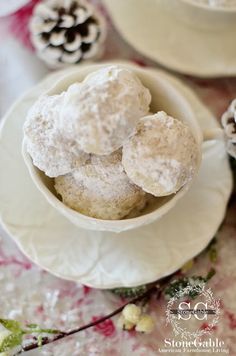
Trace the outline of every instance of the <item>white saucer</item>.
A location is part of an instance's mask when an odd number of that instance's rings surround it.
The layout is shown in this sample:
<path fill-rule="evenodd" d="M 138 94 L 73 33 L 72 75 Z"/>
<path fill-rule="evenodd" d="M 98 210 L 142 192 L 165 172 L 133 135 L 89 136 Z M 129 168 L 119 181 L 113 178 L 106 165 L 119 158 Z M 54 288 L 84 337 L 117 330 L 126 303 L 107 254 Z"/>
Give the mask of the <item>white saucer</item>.
<path fill-rule="evenodd" d="M 26 5 L 30 0 L 10 0 L 2 2 L 1 1 L 0 10 L 0 17 L 8 16 L 8 15 L 12 14 L 22 7 Z"/>
<path fill-rule="evenodd" d="M 43 268 L 60 277 L 83 283 L 90 286 L 100 288 L 112 288 L 120 286 L 135 286 L 156 280 L 173 272 L 182 266 L 185 262 L 199 253 L 209 242 L 214 235 L 223 219 L 227 203 L 232 187 L 232 178 L 223 142 L 219 141 L 212 141 L 204 144 L 204 150 L 203 161 L 199 175 L 190 190 L 172 210 L 160 220 L 150 225 L 134 230 L 118 234 L 114 233 L 89 231 L 81 229 L 75 226 L 51 207 L 32 182 L 25 164 L 21 155 L 22 133 L 22 126 L 27 111 L 39 94 L 49 89 L 58 78 L 69 72 L 77 69 L 72 68 L 52 74 L 17 102 L 6 115 L 2 128 L 0 140 L 0 159 L 1 163 L 0 184 L 0 214 L 3 225 L 16 242 L 22 251 L 32 260 Z M 217 123 L 211 114 L 199 101 L 195 95 L 180 82 L 164 72 L 153 70 L 153 76 L 158 75 L 168 80 L 186 96 L 193 107 L 202 129 L 217 127 Z"/>
<path fill-rule="evenodd" d="M 236 21 L 231 21 L 230 26 L 227 26 L 220 28 L 217 23 L 217 15 L 213 18 L 216 23 L 212 23 L 213 19 L 208 10 L 209 22 L 209 26 L 200 26 L 199 23 L 201 19 L 198 13 L 198 7 L 192 9 L 192 19 L 189 13 L 183 14 L 178 13 L 182 10 L 182 0 L 118 0 L 103 0 L 110 14 L 115 25 L 126 41 L 137 50 L 146 56 L 168 68 L 183 73 L 203 77 L 229 76 L 236 75 L 236 48 L 235 43 Z M 176 5 L 177 1 L 181 7 Z M 194 10 L 195 12 L 195 22 L 194 19 Z"/>

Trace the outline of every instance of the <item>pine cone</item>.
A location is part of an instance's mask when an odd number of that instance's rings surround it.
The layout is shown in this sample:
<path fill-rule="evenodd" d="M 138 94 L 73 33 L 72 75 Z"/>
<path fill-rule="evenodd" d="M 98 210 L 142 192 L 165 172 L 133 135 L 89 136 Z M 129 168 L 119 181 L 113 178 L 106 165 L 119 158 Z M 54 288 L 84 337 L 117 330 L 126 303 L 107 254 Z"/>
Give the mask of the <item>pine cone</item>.
<path fill-rule="evenodd" d="M 236 159 L 236 99 L 234 100 L 233 100 L 226 112 L 223 114 L 221 119 L 222 125 L 224 129 L 227 140 L 227 150 L 230 155 Z"/>
<path fill-rule="evenodd" d="M 99 12 L 90 4 L 85 0 L 46 0 L 36 5 L 30 24 L 31 38 L 33 44 L 39 57 L 51 66 L 56 67 L 79 63 L 83 60 L 93 59 L 97 58 L 101 55 L 106 32 L 105 27 L 105 21 Z"/>

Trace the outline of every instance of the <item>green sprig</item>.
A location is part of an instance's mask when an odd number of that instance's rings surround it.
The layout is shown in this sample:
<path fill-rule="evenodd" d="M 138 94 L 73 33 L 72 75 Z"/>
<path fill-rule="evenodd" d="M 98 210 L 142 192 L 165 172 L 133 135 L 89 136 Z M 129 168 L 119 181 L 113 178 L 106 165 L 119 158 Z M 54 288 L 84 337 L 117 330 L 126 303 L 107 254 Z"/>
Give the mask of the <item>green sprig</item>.
<path fill-rule="evenodd" d="M 2 353 L 13 349 L 16 347 L 21 345 L 23 340 L 23 333 L 21 332 L 13 332 L 15 333 L 11 333 L 3 339 L 0 345 L 0 353 Z"/>
<path fill-rule="evenodd" d="M 206 250 L 210 260 L 212 263 L 216 263 L 218 259 L 217 246 L 217 241 L 216 237 L 214 237 L 208 246 Z"/>
<path fill-rule="evenodd" d="M 57 334 L 61 333 L 61 331 L 56 329 L 46 329 L 42 328 L 36 324 L 28 324 L 25 326 L 31 330 L 27 330 L 26 333 L 38 333 L 53 334 Z"/>
<path fill-rule="evenodd" d="M 21 332 L 22 330 L 21 325 L 18 321 L 6 319 L 0 319 L 0 324 L 6 329 L 14 333 Z"/>
<path fill-rule="evenodd" d="M 141 295 L 147 291 L 147 285 L 140 285 L 142 286 L 127 288 L 116 288 L 111 290 L 111 292 L 121 297 L 126 298 L 131 298 L 136 297 Z"/>
<path fill-rule="evenodd" d="M 61 331 L 54 329 L 45 329 L 36 324 L 28 324 L 24 327 L 20 322 L 13 320 L 0 318 L 0 324 L 7 330 L 0 333 L 0 353 L 6 352 L 11 350 L 22 345 L 23 341 L 23 337 L 27 335 L 31 337 L 33 333 L 37 335 L 37 340 L 39 347 L 42 343 L 43 339 L 43 334 L 53 334 L 53 335 L 62 333 Z M 9 333 L 5 332 L 8 331 Z"/>
<path fill-rule="evenodd" d="M 39 335 L 37 339 L 38 345 L 40 347 L 42 347 L 42 343 L 43 339 L 42 335 Z"/>
<path fill-rule="evenodd" d="M 14 349 L 19 348 L 14 355 L 18 355 L 24 352 L 38 348 L 50 343 L 94 326 L 120 313 L 128 303 L 136 303 L 146 301 L 154 294 L 160 296 L 162 292 L 166 298 L 170 298 L 176 294 L 177 292 L 191 284 L 201 285 L 210 280 L 215 273 L 215 269 L 211 269 L 208 273 L 206 277 L 198 276 L 180 278 L 169 283 L 171 276 L 167 277 L 159 284 L 154 283 L 133 288 L 117 288 L 112 290 L 113 293 L 126 297 L 133 297 L 126 303 L 111 313 L 100 319 L 78 328 L 65 332 L 55 329 L 50 329 L 42 328 L 36 324 L 21 325 L 18 321 L 6 319 L 0 319 L 0 324 L 6 329 L 1 333 L 0 331 L 0 354 Z M 23 337 L 27 335 L 36 338 L 36 342 L 34 342 L 29 345 L 23 346 Z M 198 295 L 194 292 L 188 296 L 194 298 Z M 56 335 L 50 338 L 46 336 L 51 334 Z"/>
<path fill-rule="evenodd" d="M 177 295 L 182 290 L 191 285 L 199 286 L 203 286 L 204 285 L 214 276 L 215 272 L 216 271 L 212 268 L 208 273 L 206 277 L 199 276 L 185 277 L 174 280 L 165 288 L 164 293 L 165 298 L 168 300 Z M 188 295 L 191 299 L 197 298 L 196 297 L 200 294 L 194 288 Z"/>

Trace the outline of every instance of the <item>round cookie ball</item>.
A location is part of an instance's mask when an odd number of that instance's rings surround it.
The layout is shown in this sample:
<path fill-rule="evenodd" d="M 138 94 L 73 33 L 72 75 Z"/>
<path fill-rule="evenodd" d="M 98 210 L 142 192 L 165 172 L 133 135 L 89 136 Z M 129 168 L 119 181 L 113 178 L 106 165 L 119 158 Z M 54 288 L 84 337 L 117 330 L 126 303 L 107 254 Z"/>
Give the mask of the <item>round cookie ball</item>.
<path fill-rule="evenodd" d="M 146 194 L 141 189 L 131 182 L 124 171 L 121 161 L 121 150 L 107 156 L 91 156 L 90 161 L 67 175 L 62 176 L 55 178 L 55 188 L 65 204 L 71 208 L 85 215 L 100 219 L 111 220 L 116 220 L 121 219 L 128 215 L 135 208 L 140 210 L 145 206 L 146 200 Z"/>
<path fill-rule="evenodd" d="M 169 116 L 164 112 L 159 113 L 142 118 L 137 125 L 136 132 L 125 144 L 123 148 L 123 155 L 122 162 L 126 172 L 131 180 L 145 191 L 157 197 L 169 195 L 175 193 L 182 187 L 192 179 L 197 168 L 199 160 L 199 149 L 196 141 L 189 128 L 181 122 Z"/>
<path fill-rule="evenodd" d="M 64 94 L 51 96 L 43 96 L 38 99 L 28 113 L 24 126 L 24 137 L 27 151 L 30 155 L 35 166 L 44 171 L 47 176 L 54 177 L 65 174 L 84 163 L 89 157 L 89 155 L 79 149 L 75 142 L 64 137 L 58 127 L 58 119 Z"/>
<path fill-rule="evenodd" d="M 76 141 L 80 149 L 88 153 L 99 155 L 107 155 L 122 147 L 124 141 L 134 132 L 136 124 L 140 118 L 148 113 L 151 100 L 151 96 L 149 90 L 143 86 L 139 79 L 129 70 L 113 65 L 101 69 L 87 76 L 83 82 L 71 85 L 65 93 L 64 104 L 61 112 L 60 121 L 61 128 L 67 138 Z"/>

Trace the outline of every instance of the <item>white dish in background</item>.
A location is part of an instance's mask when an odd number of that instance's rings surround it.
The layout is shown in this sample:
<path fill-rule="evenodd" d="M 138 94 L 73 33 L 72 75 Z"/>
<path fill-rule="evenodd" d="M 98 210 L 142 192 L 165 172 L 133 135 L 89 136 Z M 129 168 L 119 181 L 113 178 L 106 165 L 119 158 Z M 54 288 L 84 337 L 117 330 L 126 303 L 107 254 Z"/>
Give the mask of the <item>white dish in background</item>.
<path fill-rule="evenodd" d="M 198 144 L 198 166 L 196 167 L 195 176 L 197 176 L 202 156 L 202 132 L 195 115 L 185 96 L 179 91 L 175 87 L 165 76 L 159 75 L 153 75 L 153 71 L 142 67 L 122 61 L 99 64 L 96 64 L 83 67 L 77 67 L 77 71 L 74 71 L 72 75 L 65 76 L 55 84 L 45 94 L 51 95 L 60 94 L 76 81 L 80 82 L 90 73 L 108 65 L 115 64 L 125 68 L 130 69 L 138 76 L 141 81 L 150 91 L 152 96 L 151 111 L 156 112 L 161 110 L 165 111 L 170 115 L 186 123 L 192 132 Z M 22 149 L 23 156 L 33 181 L 39 190 L 45 197 L 51 205 L 78 227 L 91 230 L 102 231 L 110 231 L 118 233 L 143 226 L 153 222 L 165 215 L 186 193 L 194 180 L 194 179 L 184 186 L 175 194 L 155 199 L 151 206 L 148 205 L 139 216 L 133 218 L 118 220 L 105 220 L 93 218 L 80 213 L 68 207 L 59 200 L 54 188 L 54 180 L 48 177 L 34 165 L 30 156 L 27 152 L 26 146 L 24 141 Z"/>
<path fill-rule="evenodd" d="M 40 94 L 48 90 L 59 79 L 64 75 L 73 74 L 76 68 L 72 68 L 52 74 L 17 102 L 6 115 L 2 128 L 0 140 L 0 160 L 3 168 L 0 175 L 0 214 L 2 223 L 24 253 L 37 264 L 48 271 L 60 277 L 82 283 L 96 288 L 112 288 L 120 286 L 134 286 L 150 282 L 166 276 L 179 268 L 188 260 L 202 251 L 213 237 L 224 217 L 226 207 L 232 188 L 232 178 L 223 142 L 218 140 L 204 143 L 203 148 L 203 161 L 197 178 L 188 192 L 177 204 L 174 208 L 158 221 L 138 229 L 117 234 L 109 232 L 98 232 L 86 230 L 76 227 L 54 209 L 46 200 L 35 186 L 30 177 L 21 154 L 22 134 L 22 126 L 28 109 Z M 158 75 L 171 81 L 176 88 L 187 98 L 192 106 L 202 130 L 217 128 L 218 124 L 212 115 L 199 101 L 196 96 L 179 81 L 160 71 L 152 70 L 153 76 Z"/>
<path fill-rule="evenodd" d="M 6 1 L 1 1 L 0 8 L 0 17 L 8 16 L 8 15 L 12 14 L 24 6 L 31 1 L 29 0 L 8 0 Z"/>
<path fill-rule="evenodd" d="M 232 11 L 236 11 L 236 1 L 234 0 L 181 0 L 187 2 L 199 7 L 210 8 L 211 11 L 212 7 L 214 9 L 217 11 L 227 11 L 225 12 Z"/>
<path fill-rule="evenodd" d="M 115 25 L 126 41 L 137 50 L 146 56 L 173 70 L 183 73 L 203 77 L 229 76 L 236 75 L 236 48 L 235 44 L 236 22 L 236 11 L 233 9 L 213 7 L 203 5 L 199 5 L 190 0 L 151 0 L 147 1 L 139 0 L 103 0 L 113 20 Z"/>

